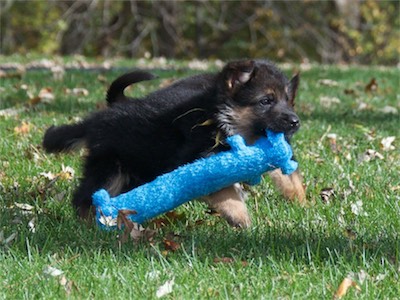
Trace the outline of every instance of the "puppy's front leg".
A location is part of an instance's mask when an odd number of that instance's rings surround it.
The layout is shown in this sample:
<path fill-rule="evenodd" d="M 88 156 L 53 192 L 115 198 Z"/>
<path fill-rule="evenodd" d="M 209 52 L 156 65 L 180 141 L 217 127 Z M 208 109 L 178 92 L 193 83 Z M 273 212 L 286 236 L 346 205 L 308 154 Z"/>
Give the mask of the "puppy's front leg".
<path fill-rule="evenodd" d="M 223 218 L 225 218 L 230 225 L 236 227 L 246 228 L 250 226 L 251 222 L 247 208 L 244 199 L 243 192 L 239 184 L 236 184 L 229 187 L 223 189 L 206 197 L 204 197 L 204 201 L 213 209 L 220 213 Z"/>
<path fill-rule="evenodd" d="M 290 175 L 283 175 L 280 169 L 277 169 L 268 173 L 275 185 L 280 191 L 287 200 L 296 201 L 301 204 L 306 204 L 306 198 L 305 189 L 303 185 L 303 180 L 301 174 L 297 170 Z"/>

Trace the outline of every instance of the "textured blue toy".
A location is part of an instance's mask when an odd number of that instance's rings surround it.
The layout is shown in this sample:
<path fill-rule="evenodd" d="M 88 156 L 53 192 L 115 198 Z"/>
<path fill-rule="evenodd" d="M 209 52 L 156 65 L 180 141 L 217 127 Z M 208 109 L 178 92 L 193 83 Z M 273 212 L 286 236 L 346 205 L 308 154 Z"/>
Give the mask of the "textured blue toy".
<path fill-rule="evenodd" d="M 232 149 L 218 153 L 206 158 L 199 159 L 189 164 L 184 165 L 128 192 L 112 198 L 104 188 L 93 195 L 93 203 L 96 208 L 97 223 L 104 228 L 110 228 L 115 227 L 110 220 L 116 220 L 119 210 L 133 210 L 137 213 L 129 216 L 131 220 L 140 224 L 158 215 L 171 210 L 186 202 L 218 191 L 237 182 L 245 182 L 251 184 L 256 184 L 260 182 L 262 174 L 273 169 L 280 168 L 284 174 L 290 174 L 296 170 L 298 165 L 292 158 L 292 151 L 290 146 L 286 141 L 283 133 L 275 133 L 267 130 L 267 136 L 259 139 L 252 145 L 248 146 L 240 135 L 229 136 L 227 140 Z"/>

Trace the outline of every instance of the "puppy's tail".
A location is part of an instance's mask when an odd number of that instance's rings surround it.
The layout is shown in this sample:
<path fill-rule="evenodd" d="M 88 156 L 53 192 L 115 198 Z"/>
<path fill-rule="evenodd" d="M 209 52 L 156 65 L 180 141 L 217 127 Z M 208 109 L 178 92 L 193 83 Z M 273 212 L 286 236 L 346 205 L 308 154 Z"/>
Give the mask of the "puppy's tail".
<path fill-rule="evenodd" d="M 138 82 L 150 80 L 157 78 L 157 76 L 145 71 L 136 70 L 132 72 L 124 74 L 118 78 L 114 81 L 112 83 L 110 87 L 107 92 L 106 102 L 109 106 L 114 103 L 129 100 L 129 98 L 124 95 L 124 89 L 130 85 Z"/>
<path fill-rule="evenodd" d="M 48 128 L 44 136 L 42 145 L 46 151 L 51 153 L 64 152 L 69 151 L 76 150 L 85 146 L 85 127 L 83 123 L 78 123 L 72 125 L 52 126 Z"/>

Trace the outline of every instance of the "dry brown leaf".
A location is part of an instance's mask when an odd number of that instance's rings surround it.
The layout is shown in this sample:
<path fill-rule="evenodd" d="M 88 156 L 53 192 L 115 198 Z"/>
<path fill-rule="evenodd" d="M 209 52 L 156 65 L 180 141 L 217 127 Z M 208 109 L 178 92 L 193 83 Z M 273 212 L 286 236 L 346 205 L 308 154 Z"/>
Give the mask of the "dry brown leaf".
<path fill-rule="evenodd" d="M 73 281 L 68 280 L 65 275 L 62 275 L 60 278 L 59 282 L 61 286 L 63 286 L 67 295 L 69 296 L 71 294 L 72 290 L 72 289 L 74 285 Z"/>
<path fill-rule="evenodd" d="M 337 134 L 333 133 L 329 133 L 328 135 L 327 133 L 327 139 L 328 137 L 330 147 L 333 153 L 335 153 L 339 152 L 339 150 L 337 144 Z"/>
<path fill-rule="evenodd" d="M 373 92 L 377 91 L 378 87 L 378 86 L 377 82 L 375 78 L 372 78 L 369 83 L 365 86 L 365 91 L 368 92 Z"/>
<path fill-rule="evenodd" d="M 233 263 L 234 261 L 234 259 L 229 257 L 223 257 L 221 258 L 214 258 L 214 263 L 227 263 L 225 264 Z"/>
<path fill-rule="evenodd" d="M 357 237 L 357 232 L 351 229 L 352 228 L 348 228 L 344 230 L 344 234 L 347 238 L 351 240 L 355 240 Z"/>
<path fill-rule="evenodd" d="M 178 250 L 179 248 L 180 250 L 180 244 L 179 244 L 176 242 L 172 240 L 164 239 L 163 241 L 165 249 L 169 251 L 173 251 L 174 252 Z"/>
<path fill-rule="evenodd" d="M 55 98 L 54 94 L 53 93 L 52 88 L 48 87 L 44 88 L 42 88 L 39 92 L 38 97 L 40 97 L 42 102 L 47 103 L 48 103 L 52 102 Z"/>
<path fill-rule="evenodd" d="M 23 121 L 22 124 L 14 128 L 14 132 L 17 134 L 21 135 L 25 135 L 25 134 L 29 133 L 29 132 L 31 128 L 31 124 L 27 122 Z"/>
<path fill-rule="evenodd" d="M 355 90 L 353 89 L 345 89 L 344 92 L 346 95 L 351 95 L 356 94 Z"/>
<path fill-rule="evenodd" d="M 75 172 L 73 168 L 69 166 L 66 166 L 62 165 L 62 169 L 61 172 L 58 173 L 57 176 L 58 177 L 65 180 L 72 180 L 74 178 Z"/>
<path fill-rule="evenodd" d="M 118 211 L 117 224 L 118 228 L 120 229 L 124 228 L 124 232 L 120 237 L 119 242 L 122 244 L 128 241 L 129 237 L 132 238 L 135 243 L 142 241 L 151 241 L 156 233 L 156 231 L 143 227 L 139 224 L 132 221 L 127 216 L 138 213 L 133 210 L 128 210 L 124 209 Z"/>
<path fill-rule="evenodd" d="M 334 299 L 340 299 L 346 295 L 350 287 L 354 287 L 356 290 L 361 291 L 361 288 L 357 285 L 358 284 L 351 279 L 352 278 L 346 277 L 341 283 L 338 288 L 334 295 Z"/>
<path fill-rule="evenodd" d="M 333 188 L 331 187 L 326 187 L 328 188 L 323 188 L 320 193 L 321 198 L 324 203 L 329 204 L 334 197 L 335 196 L 335 192 Z"/>
<path fill-rule="evenodd" d="M 30 105 L 34 106 L 40 103 L 41 102 L 41 98 L 39 96 L 35 96 L 37 97 L 34 97 L 28 100 L 30 101 L 28 101 L 29 105 Z"/>

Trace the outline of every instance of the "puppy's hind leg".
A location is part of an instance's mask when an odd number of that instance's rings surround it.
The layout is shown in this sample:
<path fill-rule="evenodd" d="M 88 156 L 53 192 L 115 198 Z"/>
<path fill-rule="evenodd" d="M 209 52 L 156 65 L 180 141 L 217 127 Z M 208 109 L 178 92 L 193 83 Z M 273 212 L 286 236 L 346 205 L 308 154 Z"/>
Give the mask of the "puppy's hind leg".
<path fill-rule="evenodd" d="M 204 201 L 213 209 L 220 213 L 223 218 L 225 218 L 230 225 L 236 227 L 246 228 L 251 225 L 251 221 L 244 199 L 243 192 L 239 184 L 236 184 L 229 187 L 223 189 L 217 192 L 204 197 Z"/>
<path fill-rule="evenodd" d="M 108 157 L 95 159 L 91 157 L 88 157 L 85 166 L 83 179 L 82 177 L 80 184 L 74 194 L 72 203 L 77 212 L 78 216 L 84 219 L 90 218 L 92 214 L 92 197 L 93 193 L 102 188 L 106 189 L 113 196 L 118 195 L 124 189 L 128 183 L 128 176 L 123 175 L 118 161 Z"/>

